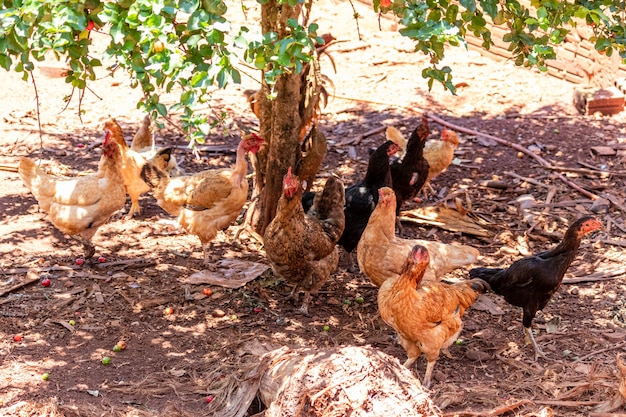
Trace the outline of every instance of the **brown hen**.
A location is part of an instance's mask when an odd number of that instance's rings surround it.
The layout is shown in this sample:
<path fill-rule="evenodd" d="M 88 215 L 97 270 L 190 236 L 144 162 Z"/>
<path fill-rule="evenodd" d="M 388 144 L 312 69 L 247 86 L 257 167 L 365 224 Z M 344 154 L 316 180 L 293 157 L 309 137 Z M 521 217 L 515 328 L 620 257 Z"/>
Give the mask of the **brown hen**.
<path fill-rule="evenodd" d="M 430 183 L 433 179 L 445 171 L 452 162 L 454 158 L 454 153 L 459 144 L 459 140 L 458 136 L 455 132 L 444 127 L 442 131 L 440 140 L 434 139 L 428 140 L 425 145 L 423 152 L 423 156 L 428 162 L 429 167 L 428 176 L 422 189 L 425 195 L 427 187 L 432 193 L 435 193 Z"/>
<path fill-rule="evenodd" d="M 408 368 L 415 362 L 422 352 L 426 355 L 427 363 L 423 384 L 427 389 L 430 385 L 433 370 L 441 349 L 445 349 L 456 340 L 462 329 L 462 318 L 465 312 L 476 300 L 480 295 L 488 291 L 489 287 L 481 278 L 452 284 L 444 282 L 422 282 L 429 263 L 429 252 L 424 246 L 416 245 L 410 251 L 399 277 L 385 281 L 380 288 L 378 294 L 378 304 L 381 318 L 396 331 L 400 343 L 409 356 L 404 365 Z"/>
<path fill-rule="evenodd" d="M 275 274 L 288 281 L 296 284 L 292 293 L 297 300 L 298 289 L 302 289 L 306 294 L 300 311 L 308 315 L 308 306 L 312 294 L 316 295 L 318 290 L 328 279 L 331 273 L 336 270 L 338 262 L 338 252 L 336 244 L 343 232 L 345 223 L 344 210 L 345 198 L 344 187 L 341 181 L 334 177 L 329 177 L 322 191 L 315 195 L 312 206 L 306 214 L 302 205 L 302 185 L 300 179 L 289 169 L 283 180 L 283 192 L 278 202 L 276 214 L 264 233 L 264 244 L 266 253 Z"/>
<path fill-rule="evenodd" d="M 121 155 L 119 145 L 107 135 L 102 146 L 103 154 L 100 160 L 98 170 L 95 174 L 69 179 L 55 178 L 49 175 L 39 168 L 33 160 L 26 158 L 22 158 L 19 163 L 18 172 L 25 184 L 37 200 L 41 209 L 49 214 L 49 219 L 56 228 L 78 239 L 82 243 L 84 251 L 84 257 L 89 258 L 94 255 L 95 249 L 91 241 L 98 228 L 107 222 L 113 214 L 124 206 L 125 200 L 125 190 L 121 168 Z"/>
<path fill-rule="evenodd" d="M 397 277 L 402 271 L 405 261 L 406 254 L 413 246 L 418 245 L 425 246 L 429 250 L 431 260 L 426 269 L 424 280 L 429 281 L 438 281 L 446 274 L 457 268 L 473 263 L 478 259 L 479 253 L 477 249 L 466 245 L 444 243 L 419 239 L 404 239 L 395 235 L 396 213 L 396 203 L 394 191 L 388 187 L 384 187 L 379 190 L 378 203 L 372 214 L 357 246 L 357 258 L 360 270 L 375 284 L 380 287 L 387 279 Z"/>
<path fill-rule="evenodd" d="M 234 167 L 202 171 L 193 175 L 170 178 L 167 174 L 150 163 L 146 163 L 141 171 L 140 176 L 151 188 L 159 206 L 172 215 L 177 216 L 178 223 L 189 233 L 198 236 L 202 244 L 204 265 L 208 267 L 210 260 L 209 244 L 217 235 L 218 231 L 225 229 L 238 217 L 248 197 L 248 182 L 245 177 L 248 168 L 246 157 L 247 152 L 257 153 L 264 140 L 255 134 L 243 137 L 238 146 Z"/>

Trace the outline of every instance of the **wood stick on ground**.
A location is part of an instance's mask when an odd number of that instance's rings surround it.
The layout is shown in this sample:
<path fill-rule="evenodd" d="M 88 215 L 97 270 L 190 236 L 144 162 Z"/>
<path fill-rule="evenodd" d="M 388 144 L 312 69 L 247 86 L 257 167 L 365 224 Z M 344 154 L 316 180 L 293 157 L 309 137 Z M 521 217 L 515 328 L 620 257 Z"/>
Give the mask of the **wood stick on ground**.
<path fill-rule="evenodd" d="M 549 162 L 540 156 L 521 146 L 498 137 L 483 133 L 470 129 L 462 127 L 446 121 L 436 116 L 424 113 L 424 118 L 425 117 L 454 130 L 468 134 L 485 137 L 503 145 L 510 147 L 523 153 L 538 161 L 543 167 L 548 167 L 552 166 Z M 594 200 L 600 197 L 584 189 L 579 185 L 558 173 L 554 175 L 567 185 L 585 196 Z"/>
<path fill-rule="evenodd" d="M 26 278 L 24 281 L 9 288 L 0 292 L 0 297 L 11 292 L 21 288 L 39 280 L 39 276 L 35 271 L 29 270 L 28 269 Z"/>
<path fill-rule="evenodd" d="M 533 402 L 529 400 L 520 400 L 513 403 L 506 405 L 498 407 L 489 411 L 481 411 L 477 412 L 471 411 L 460 411 L 444 413 L 442 417 L 462 417 L 466 416 L 469 417 L 480 416 L 493 417 L 501 415 L 508 412 L 525 405 L 533 404 Z"/>
<path fill-rule="evenodd" d="M 515 173 L 509 171 L 505 171 L 504 174 L 511 177 L 516 178 L 534 185 L 550 189 L 552 186 L 545 184 L 542 183 L 534 179 L 526 177 L 521 176 Z"/>
<path fill-rule="evenodd" d="M 585 174 L 594 175 L 598 175 L 608 177 L 608 176 L 621 177 L 626 177 L 626 173 L 618 172 L 607 171 L 597 170 L 582 168 L 577 168 L 559 167 L 550 165 L 552 166 L 545 167 L 551 170 L 559 171 L 564 172 L 569 172 Z"/>
<path fill-rule="evenodd" d="M 351 138 L 345 140 L 340 143 L 339 146 L 350 145 L 357 145 L 365 138 L 382 132 L 386 130 L 387 126 L 382 126 L 365 132 L 361 134 Z"/>
<path fill-rule="evenodd" d="M 622 413 L 609 413 L 595 412 L 591 412 L 588 417 L 626 417 L 626 414 Z"/>
<path fill-rule="evenodd" d="M 583 282 L 590 282 L 603 281 L 610 280 L 622 277 L 625 272 L 626 274 L 626 269 L 620 268 L 622 269 L 618 269 L 604 273 L 601 272 L 583 276 L 578 276 L 571 278 L 564 278 L 562 282 L 564 284 L 571 284 Z"/>
<path fill-rule="evenodd" d="M 0 171 L 13 172 L 18 172 L 18 167 L 16 166 L 1 164 L 0 165 Z"/>
<path fill-rule="evenodd" d="M 557 190 L 557 186 L 553 186 L 549 188 L 545 203 L 546 206 L 544 208 L 543 213 L 549 213 L 550 209 L 550 204 L 552 200 L 556 194 Z"/>
<path fill-rule="evenodd" d="M 581 357 L 580 357 L 573 362 L 574 363 L 582 361 L 590 357 L 594 356 L 598 354 L 617 349 L 619 349 L 626 346 L 626 342 L 625 342 L 595 351 Z"/>
<path fill-rule="evenodd" d="M 600 403 L 599 401 L 570 401 L 548 400 L 534 400 L 535 404 L 545 405 L 549 405 L 565 407 L 575 407 L 588 406 L 592 406 L 596 405 Z"/>

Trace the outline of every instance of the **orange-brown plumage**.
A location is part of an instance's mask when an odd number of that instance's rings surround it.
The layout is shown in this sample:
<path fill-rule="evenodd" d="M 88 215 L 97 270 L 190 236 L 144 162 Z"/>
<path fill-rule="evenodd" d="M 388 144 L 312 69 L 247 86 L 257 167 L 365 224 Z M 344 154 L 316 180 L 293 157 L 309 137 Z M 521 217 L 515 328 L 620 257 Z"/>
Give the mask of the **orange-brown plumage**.
<path fill-rule="evenodd" d="M 403 239 L 395 235 L 396 213 L 396 203 L 394 191 L 388 187 L 384 187 L 379 190 L 378 203 L 371 215 L 357 247 L 357 258 L 360 270 L 376 285 L 380 287 L 387 279 L 397 277 L 401 272 L 405 262 L 406 254 L 413 246 L 418 245 L 426 247 L 430 254 L 430 261 L 426 269 L 424 280 L 429 281 L 439 280 L 446 274 L 457 268 L 473 263 L 478 259 L 479 253 L 477 249 L 466 245 L 444 243 L 419 239 Z"/>
<path fill-rule="evenodd" d="M 283 180 L 283 192 L 278 202 L 276 214 L 264 232 L 264 244 L 267 256 L 276 275 L 295 284 L 294 295 L 300 288 L 306 293 L 302 311 L 307 313 L 311 293 L 316 294 L 318 290 L 328 279 L 331 273 L 335 271 L 338 263 L 338 253 L 336 244 L 344 230 L 345 222 L 344 210 L 345 196 L 343 184 L 336 177 L 329 177 L 322 191 L 315 195 L 312 207 L 305 213 L 302 204 L 302 185 L 300 179 L 289 169 Z"/>
<path fill-rule="evenodd" d="M 60 230 L 79 239 L 83 243 L 85 259 L 91 257 L 95 252 L 91 239 L 101 225 L 106 223 L 115 212 L 123 207 L 125 200 L 125 190 L 121 170 L 121 155 L 119 147 L 115 141 L 105 138 L 103 145 L 103 155 L 100 160 L 98 170 L 95 174 L 68 179 L 64 178 L 56 178 L 49 175 L 39 168 L 33 160 L 26 158 L 21 158 L 18 170 L 19 174 L 26 185 L 37 200 L 41 209 L 49 214 L 49 220 Z"/>
<path fill-rule="evenodd" d="M 382 319 L 396 331 L 400 343 L 407 353 L 408 358 L 404 365 L 409 368 L 423 352 L 428 361 L 423 383 L 424 387 L 429 387 L 435 363 L 441 350 L 447 348 L 456 340 L 462 329 L 462 318 L 465 312 L 481 294 L 486 292 L 490 287 L 480 279 L 464 281 L 452 284 L 444 282 L 424 282 L 423 277 L 429 263 L 429 252 L 424 246 L 416 245 L 410 251 L 399 277 L 385 281 L 379 289 L 378 298 L 379 311 Z"/>
<path fill-rule="evenodd" d="M 151 188 L 141 179 L 140 174 L 141 170 L 148 160 L 162 169 L 170 170 L 171 161 L 175 161 L 171 156 L 169 150 L 165 150 L 160 152 L 149 152 L 144 149 L 141 153 L 134 150 L 126 143 L 121 127 L 116 120 L 112 118 L 105 122 L 105 129 L 107 137 L 117 142 L 121 153 L 121 170 L 124 184 L 126 188 L 126 192 L 131 200 L 131 207 L 125 218 L 130 219 L 136 213 L 140 211 L 139 201 L 139 196 Z M 138 139 L 136 134 L 135 139 L 142 143 L 146 143 L 146 137 L 149 133 L 151 139 L 151 135 L 149 131 L 145 131 L 144 126 L 140 130 L 142 133 Z"/>
<path fill-rule="evenodd" d="M 422 189 L 425 190 L 427 186 L 432 192 L 432 187 L 430 183 L 433 179 L 443 173 L 452 162 L 454 158 L 454 153 L 459 144 L 459 140 L 458 136 L 455 132 L 444 127 L 442 131 L 440 140 L 434 139 L 428 140 L 425 145 L 423 153 L 424 158 L 428 161 L 429 167 L 428 176 L 425 184 Z"/>
<path fill-rule="evenodd" d="M 205 265 L 209 264 L 209 256 L 208 245 L 217 235 L 218 231 L 225 229 L 238 217 L 248 197 L 248 182 L 245 178 L 248 164 L 245 157 L 248 152 L 256 153 L 264 140 L 255 134 L 243 138 L 240 142 L 237 149 L 236 160 L 234 167 L 202 171 L 197 174 L 170 178 L 166 173 L 149 163 L 145 164 L 141 171 L 140 176 L 152 189 L 158 205 L 171 214 L 178 217 L 179 224 L 189 233 L 198 236 L 203 247 Z"/>

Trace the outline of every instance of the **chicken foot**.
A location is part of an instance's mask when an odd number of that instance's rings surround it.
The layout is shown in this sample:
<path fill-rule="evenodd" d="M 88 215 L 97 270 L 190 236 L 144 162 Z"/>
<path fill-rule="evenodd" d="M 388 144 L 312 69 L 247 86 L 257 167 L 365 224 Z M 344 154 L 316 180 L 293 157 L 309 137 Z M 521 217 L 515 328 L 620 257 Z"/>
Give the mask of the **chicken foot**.
<path fill-rule="evenodd" d="M 128 221 L 132 219 L 134 217 L 135 213 L 139 214 L 141 210 L 140 206 L 139 206 L 138 202 L 131 201 L 131 206 L 127 214 L 123 217 L 123 221 Z"/>
<path fill-rule="evenodd" d="M 301 313 L 308 316 L 308 306 L 310 302 L 311 298 L 311 294 L 309 291 L 305 291 L 305 295 L 303 299 L 303 303 L 299 309 Z M 289 294 L 287 298 L 293 300 L 296 304 L 299 300 L 299 290 L 301 284 L 297 283 Z"/>
<path fill-rule="evenodd" d="M 537 361 L 539 357 L 541 357 L 545 359 L 547 359 L 546 355 L 544 353 L 539 347 L 535 340 L 532 332 L 532 328 L 528 327 L 524 327 L 524 331 L 526 338 L 527 342 L 531 343 L 533 347 L 535 354 L 535 361 Z"/>
<path fill-rule="evenodd" d="M 202 244 L 203 252 L 203 263 L 206 268 L 212 271 L 216 271 L 216 267 L 214 263 L 218 261 L 220 259 L 217 257 L 215 257 L 211 255 L 211 244 L 209 243 L 204 243 Z"/>
<path fill-rule="evenodd" d="M 84 258 L 88 259 L 94 256 L 95 252 L 95 247 L 91 242 L 90 240 L 86 239 L 79 235 L 75 237 L 83 246 Z"/>
<path fill-rule="evenodd" d="M 305 315 L 308 316 L 308 306 L 310 302 L 311 298 L 311 293 L 308 291 L 306 291 L 303 299 L 303 303 L 301 307 L 299 309 L 300 312 Z"/>
<path fill-rule="evenodd" d="M 431 381 L 432 375 L 436 361 L 436 358 L 435 360 L 427 362 L 427 365 L 424 378 L 422 384 L 424 388 L 429 388 Z M 405 362 L 403 366 L 409 369 L 412 366 L 419 356 L 419 353 L 418 356 L 408 358 Z"/>

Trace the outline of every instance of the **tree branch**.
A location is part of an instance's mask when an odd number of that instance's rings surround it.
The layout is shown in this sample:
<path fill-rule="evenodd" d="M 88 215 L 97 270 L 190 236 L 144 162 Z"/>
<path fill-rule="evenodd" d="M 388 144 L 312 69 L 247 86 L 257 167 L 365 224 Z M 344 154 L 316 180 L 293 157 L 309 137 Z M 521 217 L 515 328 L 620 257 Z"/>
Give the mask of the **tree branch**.
<path fill-rule="evenodd" d="M 494 141 L 500 144 L 507 146 L 525 154 L 538 161 L 543 167 L 548 168 L 552 166 L 547 160 L 525 148 L 524 147 L 501 138 L 459 126 L 444 120 L 436 116 L 424 113 L 424 117 L 432 120 L 442 125 L 457 131 L 477 136 L 481 136 Z M 572 181 L 571 181 L 561 174 L 555 172 L 554 175 L 567 185 L 587 197 L 593 200 L 600 198 L 599 196 L 584 189 L 579 185 Z"/>

